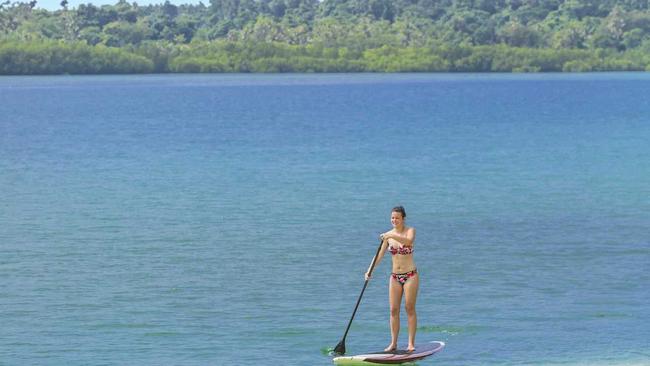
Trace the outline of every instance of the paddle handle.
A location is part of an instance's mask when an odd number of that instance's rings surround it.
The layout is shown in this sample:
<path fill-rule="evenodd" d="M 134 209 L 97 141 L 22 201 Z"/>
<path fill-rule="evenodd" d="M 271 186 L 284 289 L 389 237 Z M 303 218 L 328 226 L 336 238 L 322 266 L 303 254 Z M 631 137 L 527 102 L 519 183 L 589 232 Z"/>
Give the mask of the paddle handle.
<path fill-rule="evenodd" d="M 343 337 L 342 342 L 344 341 L 347 335 L 360 303 L 361 300 L 369 281 L 370 280 L 366 279 L 361 292 L 356 303 L 354 310 L 350 319 Z M 369 276 L 371 275 L 383 244 L 383 239 L 381 239 L 377 251 L 374 257 L 367 275 Z"/>
<path fill-rule="evenodd" d="M 382 247 L 383 242 L 383 238 L 381 239 L 375 255 L 373 258 L 373 260 L 370 267 L 368 271 L 368 277 L 370 277 L 374 268 L 378 257 Z M 366 280 L 366 282 L 367 284 L 368 280 Z M 364 288 L 365 290 L 365 285 Z M 363 290 L 362 293 L 363 295 Z"/>

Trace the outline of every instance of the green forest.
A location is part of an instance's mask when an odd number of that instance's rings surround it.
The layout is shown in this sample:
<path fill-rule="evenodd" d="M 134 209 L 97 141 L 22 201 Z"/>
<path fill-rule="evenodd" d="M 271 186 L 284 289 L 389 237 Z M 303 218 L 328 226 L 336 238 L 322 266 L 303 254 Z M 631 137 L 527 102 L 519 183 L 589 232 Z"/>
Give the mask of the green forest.
<path fill-rule="evenodd" d="M 122 0 L 113 5 L 96 6 L 89 3 L 72 8 L 63 0 L 58 10 L 50 11 L 39 8 L 37 0 L 18 2 L 0 1 L 0 75 L 54 74 L 248 72 L 578 72 L 601 71 L 650 71 L 650 0 L 238 0 L 210 0 L 210 4 L 186 5 L 161 4 L 144 6 Z"/>

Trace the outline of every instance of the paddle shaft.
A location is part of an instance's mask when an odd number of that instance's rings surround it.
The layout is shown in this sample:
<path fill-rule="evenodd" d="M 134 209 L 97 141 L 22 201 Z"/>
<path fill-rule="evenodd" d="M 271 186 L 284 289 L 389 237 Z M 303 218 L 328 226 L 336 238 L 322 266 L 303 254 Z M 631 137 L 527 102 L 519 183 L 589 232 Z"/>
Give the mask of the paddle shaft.
<path fill-rule="evenodd" d="M 369 279 L 365 279 L 364 285 L 356 303 L 355 307 L 346 329 L 343 337 L 341 342 L 344 342 L 349 330 L 358 308 L 363 295 L 367 286 Z M 383 243 L 383 240 L 380 240 L 379 246 L 371 264 L 368 274 L 369 278 L 371 275 L 375 265 Z"/>

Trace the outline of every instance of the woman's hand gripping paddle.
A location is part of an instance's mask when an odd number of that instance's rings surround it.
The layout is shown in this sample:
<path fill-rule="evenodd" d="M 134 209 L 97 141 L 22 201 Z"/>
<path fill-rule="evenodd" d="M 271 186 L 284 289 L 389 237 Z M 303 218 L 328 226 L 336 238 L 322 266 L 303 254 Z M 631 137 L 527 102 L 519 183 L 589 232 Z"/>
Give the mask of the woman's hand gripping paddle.
<path fill-rule="evenodd" d="M 380 243 L 369 270 L 368 273 L 368 277 L 365 281 L 361 292 L 358 298 L 357 302 L 344 334 L 342 339 L 337 345 L 334 349 L 334 353 L 341 355 L 345 354 L 346 350 L 345 344 L 345 340 L 353 320 L 360 303 L 362 297 L 366 288 L 371 274 L 374 268 L 376 261 L 381 249 L 383 242 L 383 238 Z"/>

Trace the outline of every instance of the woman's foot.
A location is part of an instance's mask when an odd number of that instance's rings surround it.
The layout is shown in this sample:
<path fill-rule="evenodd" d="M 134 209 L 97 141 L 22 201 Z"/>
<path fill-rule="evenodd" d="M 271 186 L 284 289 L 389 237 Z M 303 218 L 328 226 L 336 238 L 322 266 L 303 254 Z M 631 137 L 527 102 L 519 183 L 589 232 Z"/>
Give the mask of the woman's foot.
<path fill-rule="evenodd" d="M 391 352 L 396 350 L 397 346 L 396 344 L 391 343 L 389 346 L 384 349 L 384 352 Z"/>
<path fill-rule="evenodd" d="M 415 351 L 415 346 L 411 345 L 409 345 L 406 350 L 407 353 L 411 353 Z"/>

